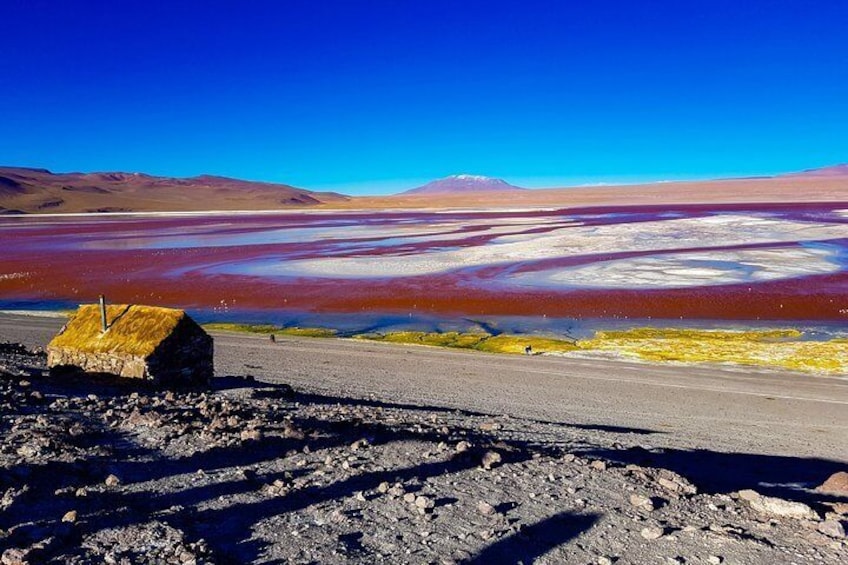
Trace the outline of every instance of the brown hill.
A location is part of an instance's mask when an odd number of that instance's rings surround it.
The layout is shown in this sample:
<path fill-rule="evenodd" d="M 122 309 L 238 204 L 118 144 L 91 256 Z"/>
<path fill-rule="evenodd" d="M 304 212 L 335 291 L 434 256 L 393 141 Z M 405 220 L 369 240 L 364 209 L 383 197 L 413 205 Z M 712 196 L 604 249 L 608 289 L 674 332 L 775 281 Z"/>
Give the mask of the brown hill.
<path fill-rule="evenodd" d="M 312 206 L 347 201 L 348 197 L 332 192 L 314 192 L 282 184 L 247 181 L 207 175 L 188 178 L 159 177 L 140 173 L 107 172 L 97 173 L 53 173 L 45 169 L 14 167 L 0 167 L 0 213 L 43 213 L 184 211 L 207 210 L 264 210 L 295 206 Z"/>

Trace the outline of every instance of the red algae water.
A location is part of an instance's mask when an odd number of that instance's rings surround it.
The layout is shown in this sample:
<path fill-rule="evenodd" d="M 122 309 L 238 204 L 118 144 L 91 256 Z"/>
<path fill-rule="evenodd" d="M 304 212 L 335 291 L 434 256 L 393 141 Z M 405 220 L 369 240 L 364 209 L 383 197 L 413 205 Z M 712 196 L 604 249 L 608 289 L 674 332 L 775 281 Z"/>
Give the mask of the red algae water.
<path fill-rule="evenodd" d="M 548 318 L 820 321 L 838 324 L 848 321 L 848 203 L 829 204 L 637 207 L 498 211 L 321 212 L 188 215 L 11 216 L 0 218 L 0 300 L 7 308 L 33 304 L 73 304 L 92 301 L 102 292 L 112 301 L 176 306 L 214 314 L 309 312 L 315 314 L 358 316 L 388 313 L 412 317 L 473 318 L 508 316 Z"/>

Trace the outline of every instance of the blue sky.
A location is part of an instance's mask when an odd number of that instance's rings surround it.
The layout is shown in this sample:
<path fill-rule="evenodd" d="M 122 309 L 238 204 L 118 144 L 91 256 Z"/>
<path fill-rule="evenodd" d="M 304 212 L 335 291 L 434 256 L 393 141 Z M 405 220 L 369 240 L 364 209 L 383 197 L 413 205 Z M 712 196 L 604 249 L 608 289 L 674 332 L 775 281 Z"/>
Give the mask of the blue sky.
<path fill-rule="evenodd" d="M 848 1 L 641 0 L 637 1 L 318 1 L 88 1 L 0 0 L 4 33 L 0 53 L 0 163 L 44 167 L 57 171 L 119 170 L 178 176 L 208 173 L 354 193 L 385 192 L 409 188 L 429 179 L 463 172 L 501 177 L 525 187 L 768 174 L 848 161 Z"/>

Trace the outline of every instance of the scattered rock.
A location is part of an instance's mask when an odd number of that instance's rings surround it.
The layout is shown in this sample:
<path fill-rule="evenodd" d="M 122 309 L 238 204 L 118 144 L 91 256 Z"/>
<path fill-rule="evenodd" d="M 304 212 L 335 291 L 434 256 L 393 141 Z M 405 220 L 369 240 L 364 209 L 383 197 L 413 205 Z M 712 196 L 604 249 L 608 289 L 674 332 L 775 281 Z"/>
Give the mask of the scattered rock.
<path fill-rule="evenodd" d="M 697 488 L 684 478 L 680 476 L 667 471 L 661 471 L 660 476 L 655 480 L 659 485 L 670 492 L 687 495 L 692 495 L 697 494 Z"/>
<path fill-rule="evenodd" d="M 3 552 L 2 557 L 0 557 L 0 562 L 3 565 L 30 565 L 30 560 L 29 553 L 26 549 L 10 548 Z"/>
<path fill-rule="evenodd" d="M 458 442 L 455 447 L 455 452 L 458 453 L 462 453 L 467 451 L 471 448 L 471 444 L 467 441 L 462 440 Z"/>
<path fill-rule="evenodd" d="M 755 491 L 750 489 L 739 491 L 739 498 L 748 502 L 752 509 L 761 513 L 779 517 L 786 517 L 798 519 L 815 520 L 820 519 L 817 513 L 807 505 L 799 502 L 785 500 L 780 498 L 764 496 Z"/>
<path fill-rule="evenodd" d="M 109 487 L 113 487 L 117 486 L 121 484 L 121 481 L 119 477 L 113 474 L 111 474 L 105 479 L 104 484 Z"/>
<path fill-rule="evenodd" d="M 640 532 L 641 537 L 647 540 L 655 540 L 660 538 L 664 536 L 664 529 L 660 527 L 656 526 L 650 526 L 642 529 Z"/>
<path fill-rule="evenodd" d="M 608 468 L 606 462 L 599 460 L 595 460 L 590 463 L 590 467 L 593 469 L 600 471 L 604 471 Z"/>
<path fill-rule="evenodd" d="M 482 467 L 487 470 L 491 470 L 494 466 L 502 462 L 502 456 L 496 451 L 490 451 L 485 452 L 482 457 L 481 462 Z"/>
<path fill-rule="evenodd" d="M 240 433 L 240 437 L 241 441 L 261 441 L 263 437 L 261 430 L 255 429 L 247 429 L 249 430 L 244 430 Z"/>
<path fill-rule="evenodd" d="M 630 494 L 629 501 L 631 505 L 637 508 L 645 510 L 650 511 L 654 510 L 654 505 L 652 501 L 649 497 L 643 495 L 635 494 Z"/>
<path fill-rule="evenodd" d="M 428 511 L 434 508 L 435 504 L 434 500 L 424 495 L 420 495 L 416 497 L 414 502 L 416 507 L 422 510 Z"/>
<path fill-rule="evenodd" d="M 393 498 L 401 497 L 405 495 L 405 489 L 403 485 L 399 483 L 395 483 L 393 486 L 388 489 L 387 493 Z"/>
<path fill-rule="evenodd" d="M 848 495 L 848 472 L 842 471 L 833 474 L 823 483 L 817 488 L 818 491 L 832 494 L 843 495 Z"/>
<path fill-rule="evenodd" d="M 75 523 L 77 520 L 77 511 L 73 510 L 71 510 L 64 514 L 62 518 L 62 522 L 67 523 Z"/>
<path fill-rule="evenodd" d="M 480 501 L 477 505 L 477 511 L 482 515 L 487 516 L 491 516 L 496 514 L 496 510 L 494 506 L 484 501 Z"/>
<path fill-rule="evenodd" d="M 818 531 L 832 538 L 838 539 L 842 539 L 846 537 L 846 532 L 842 523 L 837 520 L 825 520 L 818 525 Z"/>
<path fill-rule="evenodd" d="M 353 453 L 361 449 L 369 446 L 369 441 L 364 438 L 358 440 L 354 442 L 350 445 L 350 449 Z"/>

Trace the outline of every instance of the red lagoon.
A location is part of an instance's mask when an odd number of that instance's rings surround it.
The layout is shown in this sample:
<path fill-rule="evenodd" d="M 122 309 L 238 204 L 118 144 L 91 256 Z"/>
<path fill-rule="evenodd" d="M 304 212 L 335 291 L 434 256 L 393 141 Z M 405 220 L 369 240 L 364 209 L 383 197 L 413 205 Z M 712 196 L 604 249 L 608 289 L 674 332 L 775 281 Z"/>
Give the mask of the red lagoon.
<path fill-rule="evenodd" d="M 328 313 L 389 312 L 449 316 L 534 316 L 619 319 L 624 318 L 847 321 L 848 309 L 848 203 L 804 205 L 669 206 L 499 211 L 361 212 L 127 216 L 25 216 L 0 218 L 0 299 L 7 307 L 35 302 L 74 303 L 91 301 L 103 292 L 114 302 L 149 303 L 218 311 L 260 310 Z"/>

